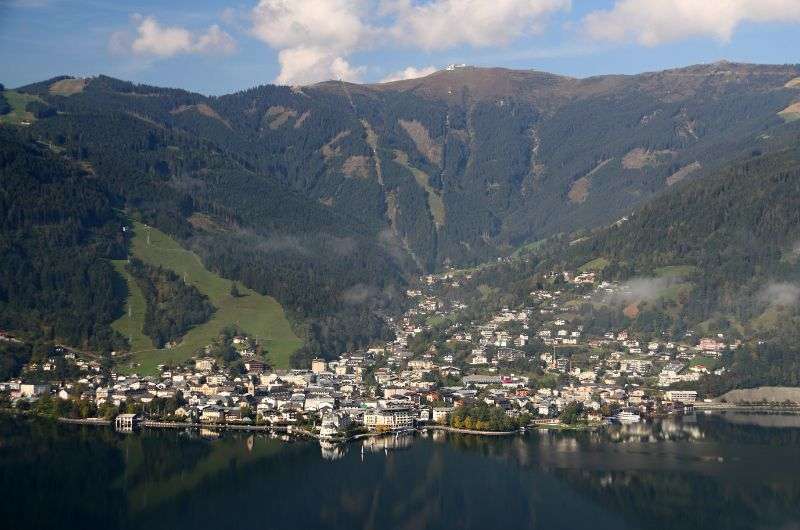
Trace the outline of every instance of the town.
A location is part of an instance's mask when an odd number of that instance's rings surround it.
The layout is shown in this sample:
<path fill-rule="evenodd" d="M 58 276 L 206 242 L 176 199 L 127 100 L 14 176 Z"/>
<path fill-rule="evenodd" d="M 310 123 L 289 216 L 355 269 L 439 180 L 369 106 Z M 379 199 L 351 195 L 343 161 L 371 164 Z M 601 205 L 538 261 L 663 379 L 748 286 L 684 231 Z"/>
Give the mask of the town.
<path fill-rule="evenodd" d="M 640 336 L 626 329 L 588 330 L 582 323 L 574 302 L 626 291 L 627 285 L 597 281 L 593 273 L 558 273 L 559 279 L 529 293 L 526 306 L 485 312 L 483 318 L 473 319 L 477 313 L 458 297 L 461 286 L 472 281 L 472 274 L 452 272 L 422 277 L 407 293 L 407 311 L 389 321 L 396 337 L 390 342 L 343 354 L 332 360 L 317 358 L 306 369 L 272 370 L 255 339 L 235 329 L 223 330 L 218 341 L 183 365 L 159 366 L 158 376 L 123 372 L 68 348 L 58 347 L 44 361 L 27 364 L 21 378 L 0 383 L 0 393 L 8 405 L 68 419 L 109 422 L 116 418 L 116 427 L 127 431 L 139 424 L 154 426 L 192 426 L 276 429 L 312 436 L 324 441 L 342 441 L 355 437 L 426 427 L 481 434 L 511 433 L 530 428 L 589 428 L 612 422 L 631 423 L 650 417 L 683 412 L 697 402 L 697 392 L 689 387 L 703 375 L 721 374 L 718 361 L 723 353 L 739 346 L 721 336 L 696 337 L 689 330 L 680 341 Z M 17 340 L 5 334 L 2 340 Z"/>

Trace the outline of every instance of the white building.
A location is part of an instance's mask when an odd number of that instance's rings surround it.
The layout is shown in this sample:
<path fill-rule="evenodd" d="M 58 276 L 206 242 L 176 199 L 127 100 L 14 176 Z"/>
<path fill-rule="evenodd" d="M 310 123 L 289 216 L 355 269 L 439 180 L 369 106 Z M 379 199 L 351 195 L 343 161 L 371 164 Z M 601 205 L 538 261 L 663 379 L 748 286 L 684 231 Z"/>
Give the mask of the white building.
<path fill-rule="evenodd" d="M 697 392 L 690 390 L 670 390 L 665 392 L 665 398 L 669 401 L 674 402 L 678 402 L 686 404 L 694 404 L 697 398 Z"/>
<path fill-rule="evenodd" d="M 414 416 L 410 407 L 386 407 L 388 408 L 375 409 L 365 413 L 364 418 L 364 425 L 370 429 L 394 429 L 413 426 Z"/>

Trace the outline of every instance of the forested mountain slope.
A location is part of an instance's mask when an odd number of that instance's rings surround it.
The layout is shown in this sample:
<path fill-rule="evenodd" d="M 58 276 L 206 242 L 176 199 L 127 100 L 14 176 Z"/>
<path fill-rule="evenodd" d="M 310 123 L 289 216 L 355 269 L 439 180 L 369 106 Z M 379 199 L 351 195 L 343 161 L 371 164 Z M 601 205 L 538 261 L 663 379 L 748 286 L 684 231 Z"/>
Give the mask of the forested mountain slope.
<path fill-rule="evenodd" d="M 121 220 L 100 183 L 84 171 L 61 160 L 46 149 L 19 138 L 11 131 L 0 128 L 0 264 L 0 329 L 29 332 L 32 336 L 91 348 L 108 349 L 123 345 L 122 338 L 114 335 L 109 326 L 121 311 L 124 289 L 108 259 L 126 255 Z"/>
<path fill-rule="evenodd" d="M 128 214 L 168 233 L 199 254 L 211 270 L 278 299 L 306 328 L 310 354 L 331 353 L 367 341 L 381 330 L 376 313 L 390 306 L 409 275 L 446 266 L 477 263 L 508 252 L 523 243 L 559 233 L 602 226 L 684 180 L 701 181 L 752 148 L 766 154 L 783 147 L 770 141 L 794 127 L 792 114 L 781 113 L 800 98 L 798 65 L 766 66 L 723 63 L 653 73 L 576 79 L 538 72 L 466 67 L 385 85 L 357 85 L 333 82 L 304 87 L 263 86 L 219 97 L 135 84 L 102 76 L 88 79 L 56 78 L 15 90 L 28 99 L 29 133 L 99 178 L 113 203 Z"/>
<path fill-rule="evenodd" d="M 669 266 L 678 271 L 694 284 L 692 290 L 684 299 L 681 316 L 688 323 L 698 323 L 717 316 L 732 317 L 742 323 L 765 324 L 757 319 L 767 311 L 783 310 L 783 318 L 796 314 L 797 283 L 800 279 L 800 132 L 789 141 L 785 149 L 762 155 L 756 151 L 746 160 L 739 161 L 700 181 L 692 182 L 659 197 L 635 212 L 628 221 L 614 225 L 568 247 L 566 263 L 577 266 L 602 257 L 608 264 L 601 273 L 608 278 L 652 277 Z"/>
<path fill-rule="evenodd" d="M 727 341 L 742 341 L 741 347 L 725 352 L 720 362 L 727 369 L 723 375 L 703 378 L 698 387 L 710 395 L 719 395 L 730 389 L 769 385 L 798 385 L 800 313 L 800 123 L 796 123 L 735 156 L 733 160 L 699 180 L 679 184 L 658 195 L 620 221 L 600 228 L 559 235 L 521 252 L 515 258 L 473 271 L 471 284 L 493 294 L 487 302 L 499 307 L 535 303 L 530 292 L 549 282 L 564 282 L 562 273 L 594 272 L 599 280 L 618 281 L 623 288 L 608 296 L 596 286 L 584 289 L 585 296 L 575 308 L 583 325 L 592 333 L 625 329 L 655 340 L 684 340 L 722 333 Z"/>
<path fill-rule="evenodd" d="M 66 143 L 90 160 L 124 147 L 125 156 L 141 158 L 136 169 L 154 174 L 166 183 L 197 176 L 193 160 L 215 153 L 256 174 L 260 185 L 280 183 L 323 206 L 313 217 L 328 216 L 327 225 L 357 225 L 369 238 L 399 249 L 421 270 L 432 270 L 441 265 L 477 262 L 531 239 L 607 222 L 666 187 L 724 164 L 744 144 L 783 126 L 789 115 L 778 114 L 800 98 L 800 90 L 790 82 L 800 76 L 798 66 L 757 66 L 725 62 L 633 76 L 604 76 L 579 80 L 540 72 L 465 67 L 436 73 L 425 78 L 371 86 L 330 82 L 308 87 L 263 86 L 213 99 L 179 90 L 134 85 L 105 77 L 88 79 L 79 92 L 54 90 L 64 79 L 23 87 L 19 91 L 40 97 L 60 113 L 35 124 L 37 134 Z M 298 209 L 292 204 L 271 204 L 271 214 L 240 201 L 264 190 L 251 189 L 228 200 L 217 196 L 203 200 L 219 202 L 250 225 L 277 223 Z M 175 135 L 195 143 L 191 149 L 179 147 Z M 227 187 L 237 194 L 241 182 Z"/>

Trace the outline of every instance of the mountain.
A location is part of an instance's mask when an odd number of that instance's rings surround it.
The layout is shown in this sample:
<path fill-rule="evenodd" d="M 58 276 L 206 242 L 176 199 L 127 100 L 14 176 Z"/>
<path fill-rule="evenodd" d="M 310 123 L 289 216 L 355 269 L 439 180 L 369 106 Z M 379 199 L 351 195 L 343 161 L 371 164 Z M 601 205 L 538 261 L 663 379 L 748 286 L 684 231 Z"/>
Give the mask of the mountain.
<path fill-rule="evenodd" d="M 365 340 L 380 329 L 374 312 L 390 308 L 409 275 L 453 265 L 471 265 L 509 252 L 521 244 L 559 234 L 606 225 L 685 180 L 702 181 L 752 149 L 767 155 L 786 146 L 774 140 L 797 128 L 798 65 L 769 66 L 722 63 L 630 76 L 605 76 L 577 79 L 539 72 L 465 67 L 438 72 L 424 78 L 377 85 L 329 82 L 303 87 L 262 86 L 220 97 L 130 83 L 103 76 L 87 79 L 62 77 L 4 92 L 16 117 L 30 123 L 25 133 L 78 164 L 101 181 L 115 207 L 166 232 L 197 253 L 211 270 L 278 299 L 305 328 L 310 354 L 329 354 Z"/>
<path fill-rule="evenodd" d="M 703 378 L 695 387 L 707 395 L 720 395 L 731 389 L 775 385 L 797 386 L 800 381 L 800 168 L 800 123 L 795 123 L 753 145 L 704 178 L 677 184 L 610 225 L 558 236 L 520 250 L 514 258 L 474 271 L 471 286 L 493 294 L 483 302 L 499 307 L 533 303 L 530 293 L 547 281 L 562 281 L 552 272 L 594 272 L 597 280 L 618 281 L 624 286 L 613 295 L 603 295 L 601 289 L 584 289 L 584 299 L 576 307 L 581 323 L 589 333 L 601 334 L 610 330 L 633 330 L 641 340 L 686 340 L 688 333 L 697 337 L 723 334 L 726 340 L 743 342 L 736 350 L 723 353 L 724 374 Z M 480 299 L 480 290 L 471 295 Z"/>
<path fill-rule="evenodd" d="M 89 348 L 112 349 L 123 345 L 112 334 L 109 326 L 121 309 L 121 297 L 124 292 L 109 260 L 126 254 L 121 220 L 98 179 L 52 153 L 47 149 L 20 138 L 12 131 L 0 128 L 0 246 L 0 329 L 24 331 L 46 339 L 56 339 Z"/>
<path fill-rule="evenodd" d="M 576 267 L 601 259 L 604 265 L 602 275 L 608 278 L 652 278 L 673 273 L 689 283 L 685 296 L 679 302 L 681 319 L 692 326 L 719 317 L 733 323 L 749 336 L 765 331 L 771 333 L 776 326 L 775 315 L 779 314 L 784 323 L 797 315 L 800 274 L 800 129 L 795 126 L 795 131 L 782 140 L 788 147 L 765 154 L 756 150 L 701 180 L 688 183 L 661 195 L 630 215 L 628 220 L 594 232 L 583 239 L 566 246 L 566 262 Z"/>

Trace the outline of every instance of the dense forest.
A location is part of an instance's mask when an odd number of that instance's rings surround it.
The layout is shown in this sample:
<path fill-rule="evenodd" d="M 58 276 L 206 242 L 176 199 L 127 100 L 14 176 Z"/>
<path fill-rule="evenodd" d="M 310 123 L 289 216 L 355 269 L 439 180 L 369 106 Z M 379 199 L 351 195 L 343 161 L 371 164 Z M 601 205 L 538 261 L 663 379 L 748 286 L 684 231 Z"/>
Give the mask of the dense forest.
<path fill-rule="evenodd" d="M 24 332 L 32 336 L 89 348 L 110 349 L 123 346 L 124 340 L 112 332 L 109 324 L 121 314 L 124 295 L 124 284 L 107 259 L 125 257 L 126 244 L 118 214 L 98 181 L 89 174 L 7 129 L 0 128 L 0 264 L 0 328 Z"/>
<path fill-rule="evenodd" d="M 146 300 L 146 308 L 143 332 L 151 338 L 157 348 L 162 348 L 170 342 L 178 342 L 185 332 L 194 326 L 208 321 L 215 309 L 205 296 L 194 287 L 185 283 L 177 274 L 164 268 L 151 266 L 135 258 L 131 258 L 125 268 L 135 279 Z"/>
<path fill-rule="evenodd" d="M 7 100 L 3 94 L 4 86 L 0 83 L 0 116 L 10 113 L 12 109 L 11 108 Z"/>

